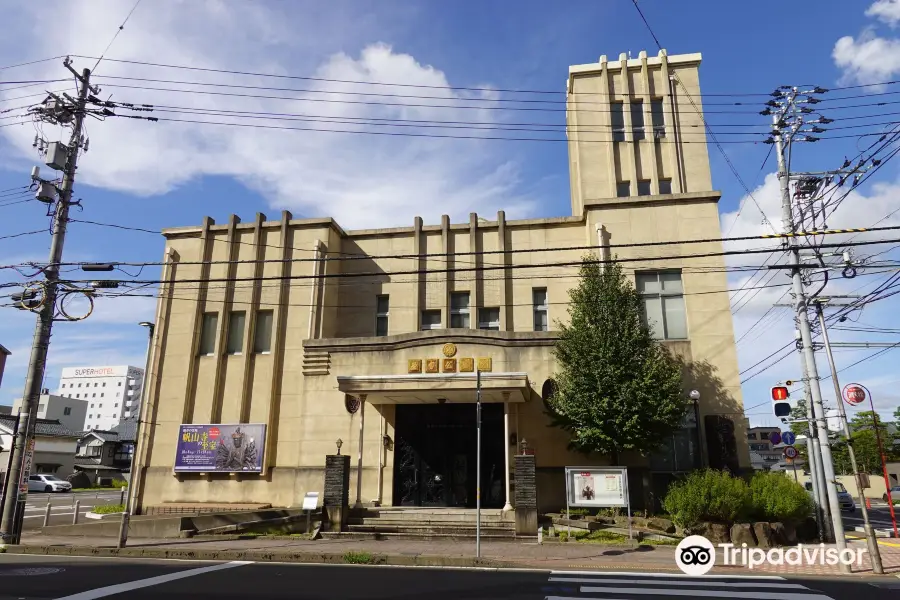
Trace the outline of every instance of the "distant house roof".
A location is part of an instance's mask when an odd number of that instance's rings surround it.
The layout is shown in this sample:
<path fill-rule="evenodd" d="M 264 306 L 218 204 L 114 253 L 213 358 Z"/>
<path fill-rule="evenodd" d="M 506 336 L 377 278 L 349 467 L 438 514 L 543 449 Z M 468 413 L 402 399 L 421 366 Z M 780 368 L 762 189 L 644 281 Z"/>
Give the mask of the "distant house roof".
<path fill-rule="evenodd" d="M 35 427 L 35 435 L 46 437 L 61 437 L 76 438 L 79 436 L 67 428 L 57 420 L 37 419 Z M 15 429 L 17 417 L 12 415 L 0 415 L 0 425 L 12 432 Z"/>
<path fill-rule="evenodd" d="M 0 345 L 0 354 L 7 355 L 7 356 L 11 355 L 11 351 L 10 351 L 1 344 Z"/>
<path fill-rule="evenodd" d="M 121 422 L 116 426 L 108 430 L 93 430 L 79 433 L 79 437 L 83 439 L 90 436 L 94 436 L 104 442 L 132 442 L 136 441 L 137 427 L 137 421 L 128 419 Z"/>

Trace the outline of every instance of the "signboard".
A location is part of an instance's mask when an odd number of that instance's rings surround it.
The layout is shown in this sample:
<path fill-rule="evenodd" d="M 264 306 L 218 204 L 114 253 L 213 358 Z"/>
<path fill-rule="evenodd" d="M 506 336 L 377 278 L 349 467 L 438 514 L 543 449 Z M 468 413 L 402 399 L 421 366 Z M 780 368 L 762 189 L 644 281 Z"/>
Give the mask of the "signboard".
<path fill-rule="evenodd" d="M 796 437 L 793 432 L 787 431 L 789 432 L 785 432 L 781 435 L 781 439 L 784 444 L 791 446 L 795 443 Z"/>
<path fill-rule="evenodd" d="M 627 480 L 627 472 L 625 468 L 571 467 L 566 467 L 566 478 L 568 505 L 579 507 L 629 507 Z"/>
<path fill-rule="evenodd" d="M 266 424 L 184 424 L 180 425 L 175 461 L 174 472 L 262 472 L 266 428 Z"/>
<path fill-rule="evenodd" d="M 20 502 L 25 501 L 28 493 L 28 483 L 33 465 L 33 460 L 35 445 L 35 440 L 33 439 L 27 441 L 26 450 L 22 467 L 19 488 L 19 495 L 18 499 Z"/>
<path fill-rule="evenodd" d="M 307 511 L 315 511 L 318 504 L 318 500 L 319 492 L 307 492 L 304 497 L 302 506 L 302 510 Z"/>
<path fill-rule="evenodd" d="M 867 396 L 864 388 L 858 384 L 852 383 L 843 387 L 842 396 L 846 403 L 852 406 L 856 406 L 865 401 Z"/>
<path fill-rule="evenodd" d="M 799 454 L 796 448 L 792 446 L 788 446 L 783 449 L 783 454 L 788 460 L 792 460 L 796 458 Z"/>
<path fill-rule="evenodd" d="M 782 441 L 782 437 L 781 432 L 775 431 L 769 434 L 769 441 L 774 445 L 779 445 Z"/>

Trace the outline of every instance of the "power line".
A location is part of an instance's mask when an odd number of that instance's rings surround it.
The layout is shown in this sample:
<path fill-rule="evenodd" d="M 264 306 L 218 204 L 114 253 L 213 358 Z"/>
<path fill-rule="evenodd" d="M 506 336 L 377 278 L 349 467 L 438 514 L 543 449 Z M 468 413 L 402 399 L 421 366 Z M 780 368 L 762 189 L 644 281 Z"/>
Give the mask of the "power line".
<path fill-rule="evenodd" d="M 103 59 L 105 54 L 110 48 L 117 38 L 120 33 L 124 30 L 124 27 L 142 0 L 136 0 L 136 1 L 122 23 L 118 28 L 109 43 L 97 59 L 92 71 L 96 71 L 97 67 Z"/>

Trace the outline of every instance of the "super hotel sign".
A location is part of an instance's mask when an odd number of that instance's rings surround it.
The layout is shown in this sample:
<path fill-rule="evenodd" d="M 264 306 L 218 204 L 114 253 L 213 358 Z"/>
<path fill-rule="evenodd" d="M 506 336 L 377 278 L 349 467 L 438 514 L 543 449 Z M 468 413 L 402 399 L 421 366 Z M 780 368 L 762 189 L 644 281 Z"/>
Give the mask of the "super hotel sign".
<path fill-rule="evenodd" d="M 408 374 L 420 374 L 457 373 L 476 372 L 476 357 L 457 357 L 457 348 L 455 344 L 449 343 L 443 346 L 442 350 L 443 358 L 408 359 Z M 477 358 L 477 370 L 489 373 L 492 369 L 492 360 L 489 356 L 485 358 Z"/>

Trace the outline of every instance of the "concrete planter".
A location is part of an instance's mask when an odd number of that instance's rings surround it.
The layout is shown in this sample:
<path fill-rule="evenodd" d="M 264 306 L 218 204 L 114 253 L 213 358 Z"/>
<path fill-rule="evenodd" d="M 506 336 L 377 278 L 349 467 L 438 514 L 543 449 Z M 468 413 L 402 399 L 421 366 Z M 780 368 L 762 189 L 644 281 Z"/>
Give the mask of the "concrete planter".
<path fill-rule="evenodd" d="M 98 520 L 103 520 L 120 519 L 125 512 L 110 513 L 100 514 L 92 512 L 87 512 L 84 516 L 89 519 Z"/>

